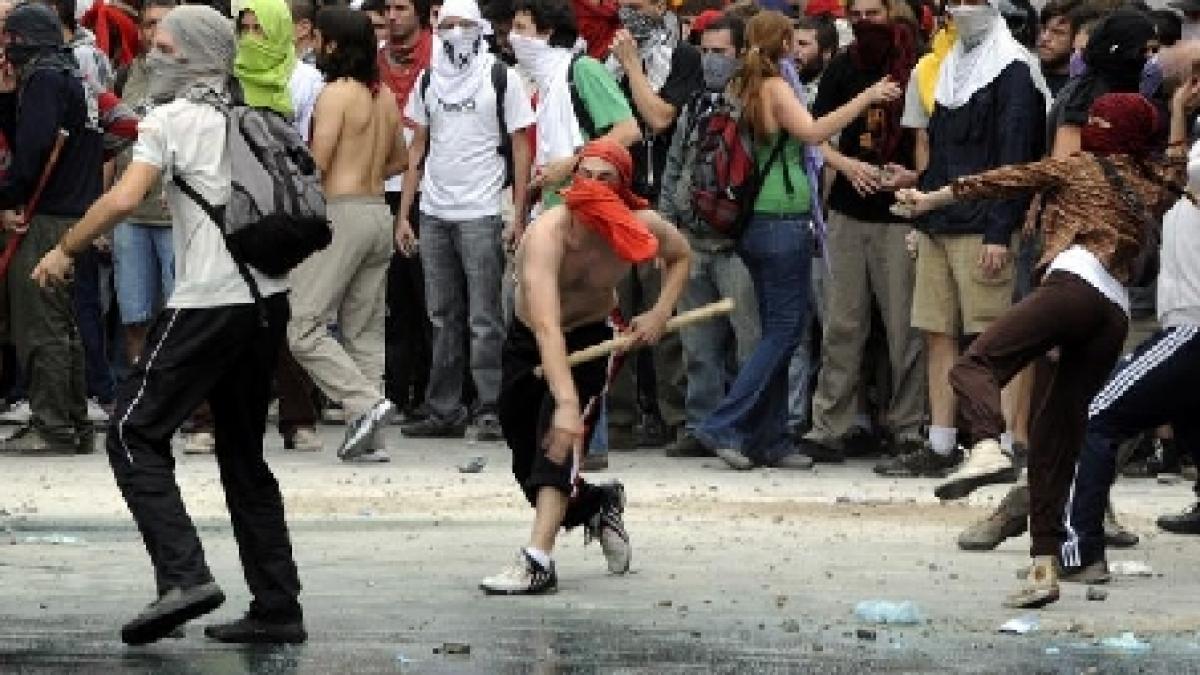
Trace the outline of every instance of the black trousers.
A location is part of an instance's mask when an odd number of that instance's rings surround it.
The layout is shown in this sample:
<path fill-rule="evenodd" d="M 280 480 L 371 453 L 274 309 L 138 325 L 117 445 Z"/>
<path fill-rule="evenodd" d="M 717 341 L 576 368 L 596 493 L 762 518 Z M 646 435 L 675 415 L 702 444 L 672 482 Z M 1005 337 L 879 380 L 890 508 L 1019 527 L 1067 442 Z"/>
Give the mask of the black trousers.
<path fill-rule="evenodd" d="M 1064 565 L 1081 566 L 1105 559 L 1103 520 L 1110 490 L 1115 478 L 1118 449 L 1122 442 L 1143 431 L 1170 423 L 1178 445 L 1200 455 L 1200 401 L 1195 394 L 1200 378 L 1200 326 L 1180 326 L 1161 329 L 1139 346 L 1132 355 L 1121 361 L 1089 406 L 1086 433 L 1064 513 L 1066 537 L 1062 545 L 1061 556 Z"/>
<path fill-rule="evenodd" d="M 184 505 L 174 475 L 175 464 L 169 443 L 174 433 L 200 403 L 208 400 L 214 420 L 217 462 L 247 585 L 252 595 L 251 613 L 264 620 L 289 621 L 302 615 L 298 599 L 300 588 L 279 487 L 263 456 L 263 439 L 274 371 L 289 315 L 288 297 L 281 293 L 265 299 L 266 327 L 254 304 L 200 309 L 166 309 L 154 319 L 140 362 L 119 386 L 107 440 L 108 456 L 118 485 L 140 531 L 154 568 L 159 594 L 173 587 L 188 587 L 212 580 L 197 533 Z"/>
<path fill-rule="evenodd" d="M 414 408 L 423 402 L 428 382 L 432 357 L 432 330 L 426 305 L 423 270 L 420 256 L 406 257 L 397 252 L 393 256 L 388 272 L 386 297 L 387 313 L 385 324 L 385 395 L 401 410 Z M 394 214 L 399 209 L 400 193 L 386 193 L 386 199 Z M 418 228 L 418 200 L 415 200 L 408 218 L 414 229 Z"/>
<path fill-rule="evenodd" d="M 536 505 L 537 494 L 542 487 L 554 487 L 569 495 L 575 489 L 562 525 L 569 529 L 589 521 L 603 506 L 603 496 L 596 487 L 576 477 L 579 471 L 572 456 L 561 465 L 547 458 L 542 443 L 551 426 L 556 404 L 545 380 L 535 375 L 534 370 L 541 362 L 536 336 L 523 322 L 514 318 L 510 324 L 502 356 L 502 383 L 499 401 L 499 417 L 505 439 L 513 454 L 513 473 L 531 505 Z M 590 401 L 603 391 L 607 374 L 607 359 L 596 359 L 576 366 L 571 370 L 581 408 L 585 409 Z M 566 333 L 565 337 L 568 353 L 599 343 L 612 337 L 612 329 L 603 322 L 579 327 Z M 583 447 L 587 448 L 590 438 L 585 438 Z M 592 431 L 588 424 L 588 437 Z"/>

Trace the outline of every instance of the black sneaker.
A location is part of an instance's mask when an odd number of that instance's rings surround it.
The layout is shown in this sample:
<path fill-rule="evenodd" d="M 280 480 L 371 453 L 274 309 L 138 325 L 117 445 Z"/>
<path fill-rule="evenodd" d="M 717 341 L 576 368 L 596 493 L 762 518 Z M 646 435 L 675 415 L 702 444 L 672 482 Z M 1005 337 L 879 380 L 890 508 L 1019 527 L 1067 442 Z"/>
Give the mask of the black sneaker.
<path fill-rule="evenodd" d="M 608 485 L 597 487 L 605 493 L 605 504 L 585 527 L 585 547 L 593 540 L 599 541 L 607 562 L 609 571 L 614 574 L 623 574 L 629 571 L 632 550 L 627 532 L 623 523 L 623 515 L 625 504 L 625 494 L 623 485 L 617 481 Z"/>
<path fill-rule="evenodd" d="M 846 436 L 841 439 L 841 453 L 845 457 L 872 457 L 881 454 L 882 448 L 882 443 L 876 435 L 861 427 L 854 427 Z M 819 462 L 823 461 L 814 456 L 814 460 Z"/>
<path fill-rule="evenodd" d="M 552 560 L 547 567 L 543 567 L 522 548 L 513 563 L 496 575 L 485 578 L 480 584 L 480 588 L 489 595 L 528 595 L 550 593 L 557 591 L 557 578 Z"/>
<path fill-rule="evenodd" d="M 224 643 L 253 644 L 301 644 L 307 641 L 307 634 L 302 621 L 283 623 L 267 622 L 247 614 L 242 618 L 228 623 L 205 626 L 204 633 L 206 637 Z"/>
<path fill-rule="evenodd" d="M 1181 513 L 1161 516 L 1156 521 L 1159 528 L 1170 533 L 1195 535 L 1200 533 L 1200 501 Z"/>
<path fill-rule="evenodd" d="M 498 417 L 492 413 L 482 413 L 477 416 L 473 424 L 475 439 L 480 442 L 494 442 L 504 440 L 502 429 Z"/>
<path fill-rule="evenodd" d="M 706 448 L 694 435 L 685 431 L 680 434 L 675 441 L 665 449 L 665 456 L 675 458 L 697 458 L 712 457 L 713 453 Z"/>
<path fill-rule="evenodd" d="M 835 447 L 807 438 L 802 438 L 797 443 L 797 450 L 800 454 L 808 456 L 814 463 L 826 463 L 837 464 L 844 463 L 846 458 L 846 453 L 840 448 Z"/>
<path fill-rule="evenodd" d="M 963 460 L 963 451 L 957 447 L 949 456 L 944 456 L 927 447 L 923 447 L 917 451 L 911 452 L 877 464 L 874 468 L 874 472 L 879 475 L 891 477 L 922 477 L 943 478 Z"/>
<path fill-rule="evenodd" d="M 151 604 L 136 617 L 122 627 L 121 634 L 122 641 L 130 646 L 142 645 L 154 642 L 173 633 L 182 624 L 217 609 L 225 600 L 224 594 L 214 581 L 184 589 L 172 588 Z"/>
<path fill-rule="evenodd" d="M 466 416 L 464 415 L 460 420 L 447 422 L 431 416 L 419 421 L 400 427 L 404 436 L 411 438 L 434 438 L 457 439 L 464 438 L 466 430 Z"/>

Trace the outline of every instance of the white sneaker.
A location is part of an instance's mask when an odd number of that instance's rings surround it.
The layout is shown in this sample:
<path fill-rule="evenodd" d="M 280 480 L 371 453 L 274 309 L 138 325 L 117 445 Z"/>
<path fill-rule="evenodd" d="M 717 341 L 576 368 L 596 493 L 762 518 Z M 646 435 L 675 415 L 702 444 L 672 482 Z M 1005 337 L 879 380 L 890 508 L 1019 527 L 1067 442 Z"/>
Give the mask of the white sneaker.
<path fill-rule="evenodd" d="M 97 400 L 89 398 L 87 402 L 87 418 L 90 423 L 95 424 L 106 424 L 109 420 L 109 413 L 101 406 Z"/>
<path fill-rule="evenodd" d="M 198 455 L 203 454 L 211 454 L 215 452 L 215 437 L 212 432 L 203 431 L 201 432 L 195 432 L 187 435 L 184 446 L 183 451 L 186 454 Z"/>
<path fill-rule="evenodd" d="M 511 595 L 525 595 L 549 593 L 557 591 L 557 579 L 552 560 L 548 567 L 543 567 L 522 548 L 518 553 L 515 561 L 496 575 L 485 578 L 480 584 L 480 588 L 488 594 Z"/>
<path fill-rule="evenodd" d="M 964 498 L 979 487 L 991 484 L 1016 482 L 1019 472 L 1011 457 L 1005 453 L 996 439 L 985 439 L 980 441 L 972 448 L 966 461 L 940 485 L 935 490 L 935 495 L 942 500 L 952 500 Z"/>
<path fill-rule="evenodd" d="M 321 437 L 314 428 L 308 427 L 298 427 L 293 432 L 290 439 L 285 442 L 285 449 L 301 452 L 320 452 L 323 448 L 323 441 Z"/>
<path fill-rule="evenodd" d="M 32 413 L 28 400 L 21 400 L 13 405 L 6 411 L 0 414 L 0 422 L 12 424 L 26 424 L 30 421 Z"/>
<path fill-rule="evenodd" d="M 394 406 L 388 399 L 382 398 L 364 412 L 357 416 L 348 423 L 345 437 L 337 452 L 337 456 L 342 459 L 351 459 L 373 449 L 372 443 L 376 441 L 376 433 L 389 421 Z"/>
<path fill-rule="evenodd" d="M 370 449 L 366 452 L 352 457 L 343 458 L 342 461 L 350 463 L 362 463 L 366 464 L 375 463 L 386 463 L 391 461 L 390 455 L 384 449 Z"/>

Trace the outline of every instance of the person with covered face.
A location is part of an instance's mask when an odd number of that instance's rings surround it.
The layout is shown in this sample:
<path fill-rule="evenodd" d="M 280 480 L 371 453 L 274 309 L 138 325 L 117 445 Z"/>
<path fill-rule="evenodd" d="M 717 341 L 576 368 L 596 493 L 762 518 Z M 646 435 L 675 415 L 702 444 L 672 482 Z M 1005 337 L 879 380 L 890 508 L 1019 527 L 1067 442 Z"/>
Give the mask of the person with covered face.
<path fill-rule="evenodd" d="M 919 148 L 917 168 L 924 167 L 918 183 L 923 190 L 936 190 L 962 175 L 1035 160 L 1044 156 L 1046 108 L 1051 97 L 1032 53 L 1014 39 L 994 0 L 952 0 L 948 8 L 954 30 L 934 39 L 935 54 L 940 54 L 947 38 L 953 39 L 942 59 L 926 57 L 916 68 L 917 87 L 910 87 L 910 97 L 926 105 L 909 105 L 902 125 L 925 130 L 928 140 L 927 153 Z M 894 475 L 943 477 L 961 462 L 962 454 L 958 446 L 953 392 L 946 379 L 964 340 L 980 333 L 1012 304 L 1015 272 L 1011 254 L 1016 229 L 1023 222 L 1029 199 L 1018 197 L 957 204 L 917 220 L 915 285 L 913 293 L 912 326 L 924 332 L 931 425 L 925 446 L 876 469 Z M 992 460 L 976 452 L 971 456 L 988 467 Z M 1011 452 L 1013 438 L 1005 433 L 1004 452 Z M 973 463 L 963 469 L 972 473 L 979 470 Z"/>
<path fill-rule="evenodd" d="M 501 437 L 497 409 L 501 380 L 501 352 L 504 336 L 501 296 L 505 238 L 511 242 L 523 228 L 527 207 L 531 158 L 527 132 L 535 118 L 521 76 L 491 55 L 483 39 L 481 11 L 474 0 L 448 0 L 440 10 L 432 64 L 410 94 L 405 116 L 416 125 L 411 145 L 412 153 L 396 223 L 396 243 L 402 252 L 416 253 L 416 234 L 407 216 L 420 186 L 420 256 L 424 266 L 426 295 L 433 332 L 433 357 L 426 398 L 429 416 L 401 427 L 406 437 L 462 437 L 471 423 L 479 440 L 497 440 Z M 506 140 L 511 144 L 514 221 L 505 225 L 500 217 L 501 195 L 510 168 L 500 149 Z M 478 394 L 478 406 L 473 412 L 461 403 L 466 359 Z M 496 82 L 504 81 L 503 96 Z"/>
<path fill-rule="evenodd" d="M 1006 481 L 1013 469 L 1012 460 L 1002 452 L 999 438 L 1005 427 L 1000 400 L 1000 389 L 1027 364 L 1056 348 L 1058 354 L 1053 377 L 1032 422 L 1029 462 L 1031 556 L 1034 560 L 1025 584 L 1004 601 L 1008 607 L 1037 608 L 1059 599 L 1059 565 L 1057 558 L 1064 535 L 1062 518 L 1088 418 L 1107 403 L 1101 387 L 1120 354 L 1129 323 L 1129 297 L 1124 285 L 1141 272 L 1143 250 L 1157 248 L 1160 217 L 1182 196 L 1187 116 L 1200 102 L 1200 82 L 1193 80 L 1177 90 L 1172 102 L 1170 141 L 1166 163 L 1152 159 L 1153 138 L 1161 123 L 1156 108 L 1139 93 L 1108 93 L 1093 102 L 1082 136 L 1082 153 L 960 177 L 934 192 L 900 191 L 899 204 L 915 213 L 926 213 L 958 203 L 1040 192 L 1045 204 L 1040 224 L 1045 249 L 1036 269 L 1041 284 L 976 338 L 948 374 L 964 424 L 964 437 L 983 461 L 972 460 L 972 472 L 960 472 L 938 486 L 936 493 L 942 499 L 961 499 L 983 485 Z"/>
<path fill-rule="evenodd" d="M 176 276 L 172 295 L 151 325 L 143 353 L 119 388 L 105 444 L 116 482 L 139 529 L 155 572 L 156 599 L 121 628 L 122 641 L 135 646 L 163 638 L 186 622 L 217 609 L 226 599 L 211 572 L 175 479 L 171 437 L 201 402 L 208 400 L 214 421 L 216 459 L 251 601 L 243 619 L 206 627 L 205 635 L 223 642 L 298 643 L 306 640 L 299 594 L 301 588 L 288 534 L 279 486 L 263 457 L 263 440 L 275 366 L 289 314 L 286 280 L 264 276 L 249 268 L 263 299 L 259 307 L 226 246 L 221 229 L 175 182 L 178 177 L 212 204 L 227 203 L 231 181 L 226 138 L 227 121 L 218 105 L 229 103 L 236 42 L 232 22 L 209 7 L 183 5 L 168 12 L 156 30 L 149 56 L 149 97 L 162 102 L 143 117 L 131 162 L 119 181 L 53 242 L 32 273 L 23 273 L 44 293 L 54 293 L 69 276 L 73 257 L 132 213 L 161 177 L 173 222 Z"/>
<path fill-rule="evenodd" d="M 913 130 L 901 127 L 902 100 L 874 104 L 840 134 L 836 145 L 822 148 L 829 164 L 837 173 L 830 192 L 828 234 L 824 250 L 830 273 L 825 288 L 827 306 L 835 309 L 825 315 L 816 391 L 813 398 L 812 429 L 804 438 L 800 450 L 817 461 L 842 462 L 847 448 L 859 448 L 870 431 L 856 426 L 863 359 L 872 324 L 872 305 L 878 306 L 888 347 L 891 389 L 882 404 L 888 439 L 898 455 L 915 452 L 923 446 L 921 428 L 925 415 L 925 389 L 921 367 L 922 344 L 910 321 L 914 266 L 904 242 L 911 224 L 891 213 L 895 188 L 915 186 Z M 820 116 L 840 107 L 886 75 L 904 87 L 917 60 L 915 31 L 908 22 L 893 20 L 886 0 L 855 0 L 847 7 L 856 38 L 847 51 L 835 57 L 823 75 L 812 113 Z"/>
<path fill-rule="evenodd" d="M 25 378 L 31 413 L 29 423 L 3 444 L 9 452 L 73 454 L 92 451 L 94 435 L 88 420 L 83 351 L 73 302 L 72 283 L 42 288 L 29 278 L 35 264 L 102 193 L 103 139 L 90 114 L 88 95 L 69 48 L 65 45 L 62 25 L 53 10 L 42 4 L 20 4 L 8 14 L 3 27 L 6 60 L 0 78 L 0 125 L 12 151 L 11 163 L 0 182 L 0 210 L 28 209 L 57 142 L 63 143 L 56 164 L 27 217 L 29 229 L 15 251 L 8 274 L 11 309 L 11 332 L 21 372 Z M 21 222 L 8 215 L 11 226 Z"/>
<path fill-rule="evenodd" d="M 690 252 L 685 238 L 631 190 L 632 160 L 628 151 L 608 137 L 585 144 L 572 182 L 563 192 L 564 203 L 549 209 L 531 223 L 517 250 L 515 315 L 504 345 L 502 391 L 499 410 L 505 440 L 513 454 L 513 475 L 536 512 L 528 545 L 520 549 L 513 564 L 480 582 L 485 593 L 507 595 L 548 593 L 556 589 L 557 577 L 552 555 L 559 528 L 585 527 L 586 540 L 598 539 L 611 573 L 623 574 L 629 570 L 632 550 L 623 521 L 626 494 L 620 483 L 594 485 L 578 474 L 607 381 L 608 359 L 593 359 L 571 367 L 567 354 L 605 341 L 613 335 L 607 321 L 616 304 L 615 288 L 633 265 L 659 258 L 663 261 L 664 287 L 654 308 L 631 324 L 632 348 L 654 344 L 661 338 L 688 276 Z"/>

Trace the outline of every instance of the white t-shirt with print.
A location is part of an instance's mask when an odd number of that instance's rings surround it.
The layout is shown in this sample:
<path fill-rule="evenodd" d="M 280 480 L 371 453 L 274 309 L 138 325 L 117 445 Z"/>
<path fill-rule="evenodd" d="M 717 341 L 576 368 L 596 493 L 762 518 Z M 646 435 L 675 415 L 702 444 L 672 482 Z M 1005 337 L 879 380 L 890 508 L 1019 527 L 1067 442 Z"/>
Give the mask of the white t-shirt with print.
<path fill-rule="evenodd" d="M 419 126 L 430 127 L 429 142 L 421 188 L 420 212 L 442 219 L 457 221 L 494 216 L 500 214 L 500 198 L 505 176 L 504 160 L 498 151 L 501 141 L 496 110 L 496 94 L 489 74 L 473 98 L 455 107 L 442 106 L 439 101 L 431 100 L 432 125 L 421 89 L 422 76 L 418 78 L 405 112 L 406 117 Z M 505 119 L 508 135 L 532 125 L 536 119 L 521 77 L 508 68 L 505 98 Z"/>
<path fill-rule="evenodd" d="M 195 202 L 172 182 L 176 174 L 214 206 L 227 203 L 230 192 L 230 168 L 226 146 L 226 120 L 222 113 L 208 105 L 178 99 L 152 109 L 139 123 L 137 141 L 133 149 L 132 161 L 149 164 L 160 169 L 172 218 L 175 274 L 175 285 L 167 306 L 181 309 L 206 308 L 253 303 L 253 297 L 225 244 L 221 231 Z M 288 289 L 286 279 L 273 279 L 259 274 L 250 268 L 263 298 Z"/>

